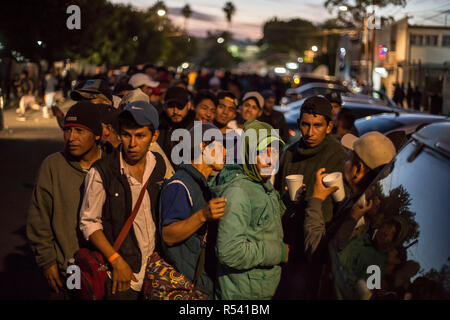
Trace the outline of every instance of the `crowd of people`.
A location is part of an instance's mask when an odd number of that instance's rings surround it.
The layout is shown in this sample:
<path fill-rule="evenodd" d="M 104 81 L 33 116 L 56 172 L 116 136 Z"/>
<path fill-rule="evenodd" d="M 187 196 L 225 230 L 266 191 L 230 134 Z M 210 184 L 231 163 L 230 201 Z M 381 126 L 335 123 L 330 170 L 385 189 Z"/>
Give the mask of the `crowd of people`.
<path fill-rule="evenodd" d="M 212 76 L 207 82 L 199 74 L 195 91 L 190 92 L 186 78 L 174 79 L 166 69 L 147 65 L 143 70 L 136 70 L 126 78 L 116 79 L 113 91 L 107 78 L 97 77 L 81 80 L 69 95 L 75 103 L 65 115 L 60 109 L 53 111 L 64 134 L 65 150 L 48 156 L 41 165 L 28 216 L 27 233 L 37 264 L 43 271 L 54 298 L 75 298 L 77 292 L 66 288 L 67 270 L 79 248 L 89 247 L 101 252 L 109 268 L 105 289 L 105 299 L 141 299 L 148 259 L 156 252 L 188 279 L 199 278 L 194 285 L 212 299 L 311 299 L 340 297 L 333 289 L 332 268 L 328 254 L 330 245 L 342 263 L 352 286 L 367 276 L 360 271 L 374 263 L 385 270 L 390 250 L 401 243 L 404 225 L 391 218 L 376 226 L 365 214 L 372 209 L 372 203 L 356 204 L 375 177 L 396 154 L 394 143 L 382 134 L 371 132 L 358 138 L 350 115 L 344 113 L 339 95 L 315 96 L 305 100 L 297 123 L 303 138 L 283 149 L 290 133 L 282 115 L 273 110 L 279 89 L 269 83 L 244 91 L 231 75 L 226 83 Z M 331 196 L 337 188 L 324 186 L 323 177 L 339 171 L 343 177 L 345 199 L 337 201 Z M 285 177 L 293 174 L 303 174 L 303 191 L 294 201 L 290 197 Z M 119 249 L 114 244 L 135 207 L 137 213 Z M 363 258 L 362 242 L 373 249 L 373 256 Z M 205 265 L 197 276 L 201 255 Z M 256 141 L 250 138 L 250 132 L 256 133 Z M 357 267 L 351 261 L 362 260 Z"/>

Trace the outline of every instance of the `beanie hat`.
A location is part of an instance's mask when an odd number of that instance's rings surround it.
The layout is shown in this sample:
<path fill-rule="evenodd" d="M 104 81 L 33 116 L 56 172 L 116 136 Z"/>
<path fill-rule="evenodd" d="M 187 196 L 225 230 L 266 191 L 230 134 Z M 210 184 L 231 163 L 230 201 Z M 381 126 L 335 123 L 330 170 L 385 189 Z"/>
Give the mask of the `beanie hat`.
<path fill-rule="evenodd" d="M 80 101 L 72 106 L 68 111 L 65 117 L 64 124 L 63 128 L 72 127 L 80 127 L 88 130 L 94 133 L 95 136 L 102 136 L 102 129 L 101 120 L 100 116 L 99 109 L 96 105 L 90 102 L 86 101 Z"/>

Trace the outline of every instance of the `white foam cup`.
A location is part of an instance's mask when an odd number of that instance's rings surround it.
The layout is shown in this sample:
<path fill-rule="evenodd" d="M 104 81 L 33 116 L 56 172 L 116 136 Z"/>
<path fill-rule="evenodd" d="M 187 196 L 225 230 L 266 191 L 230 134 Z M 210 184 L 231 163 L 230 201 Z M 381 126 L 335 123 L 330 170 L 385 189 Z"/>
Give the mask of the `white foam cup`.
<path fill-rule="evenodd" d="M 291 201 L 295 201 L 298 200 L 298 199 L 301 194 L 301 187 L 303 183 L 303 175 L 297 175 L 290 175 L 285 177 L 288 188 Z"/>
<path fill-rule="evenodd" d="M 345 197 L 345 193 L 342 174 L 341 172 L 335 172 L 327 175 L 323 178 L 323 181 L 324 185 L 328 187 L 336 186 L 339 188 L 332 194 L 334 201 L 338 202 L 342 201 Z"/>

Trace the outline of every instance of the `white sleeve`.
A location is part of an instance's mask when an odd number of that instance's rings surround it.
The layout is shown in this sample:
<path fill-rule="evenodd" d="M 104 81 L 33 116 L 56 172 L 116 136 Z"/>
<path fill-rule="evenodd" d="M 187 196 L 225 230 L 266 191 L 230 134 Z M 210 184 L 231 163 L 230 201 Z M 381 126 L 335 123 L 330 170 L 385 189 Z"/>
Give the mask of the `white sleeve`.
<path fill-rule="evenodd" d="M 98 230 L 103 230 L 102 221 L 102 211 L 106 196 L 101 176 L 96 168 L 91 168 L 86 176 L 84 184 L 85 184 L 84 195 L 80 211 L 80 229 L 82 232 L 85 239 L 88 240 L 93 233 Z"/>

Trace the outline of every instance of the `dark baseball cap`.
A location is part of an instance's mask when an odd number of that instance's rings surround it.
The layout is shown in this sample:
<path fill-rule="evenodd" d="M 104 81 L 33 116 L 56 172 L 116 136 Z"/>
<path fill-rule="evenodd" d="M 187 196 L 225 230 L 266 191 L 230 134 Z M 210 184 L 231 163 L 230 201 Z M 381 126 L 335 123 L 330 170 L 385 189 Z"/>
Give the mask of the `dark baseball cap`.
<path fill-rule="evenodd" d="M 170 87 L 166 92 L 164 98 L 164 104 L 169 107 L 177 107 L 178 109 L 182 109 L 185 107 L 189 100 L 189 92 L 185 89 L 181 87 Z"/>
<path fill-rule="evenodd" d="M 90 100 L 99 96 L 102 96 L 108 100 L 112 103 L 113 99 L 112 96 L 112 92 L 105 80 L 99 79 L 90 79 L 84 81 L 80 83 L 76 86 L 74 91 L 71 91 L 70 98 L 75 101 Z"/>
<path fill-rule="evenodd" d="M 303 103 L 301 107 L 301 109 L 300 118 L 303 113 L 305 113 L 317 115 L 322 115 L 330 120 L 332 116 L 332 107 L 330 103 L 325 97 L 321 96 L 314 96 L 306 99 Z"/>
<path fill-rule="evenodd" d="M 158 129 L 159 125 L 159 117 L 158 112 L 154 106 L 150 103 L 142 100 L 138 100 L 130 103 L 125 107 L 122 113 L 129 112 L 138 125 L 143 126 L 147 126 L 152 124 L 155 129 Z"/>
<path fill-rule="evenodd" d="M 341 94 L 338 92 L 332 92 L 325 95 L 326 100 L 327 98 L 330 103 L 336 103 L 340 105 L 342 105 L 342 101 Z"/>

